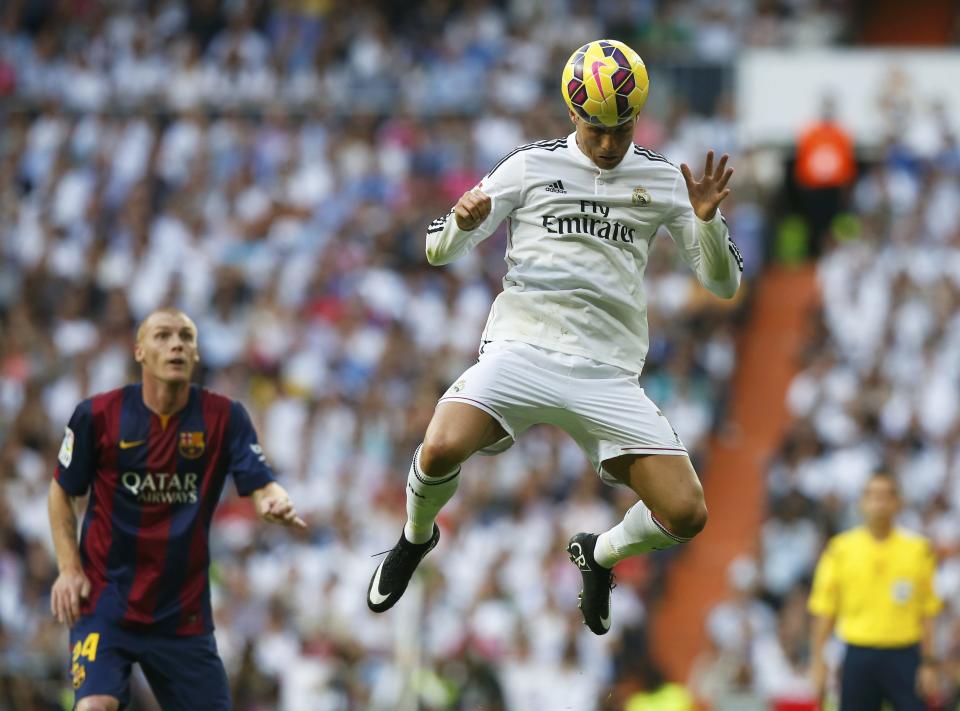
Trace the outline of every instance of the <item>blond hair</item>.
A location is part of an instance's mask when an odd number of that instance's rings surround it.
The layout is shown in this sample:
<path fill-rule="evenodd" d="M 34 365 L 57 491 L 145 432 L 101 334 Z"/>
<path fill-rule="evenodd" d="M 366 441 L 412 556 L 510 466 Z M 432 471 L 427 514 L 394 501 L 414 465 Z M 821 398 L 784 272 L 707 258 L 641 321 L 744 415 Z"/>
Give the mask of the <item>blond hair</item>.
<path fill-rule="evenodd" d="M 195 323 L 185 311 L 175 307 L 160 307 L 150 312 L 139 324 L 136 333 L 136 342 L 140 343 L 146 334 L 146 331 L 150 321 L 155 315 L 166 314 L 182 318 L 189 322 L 195 332 L 198 330 Z"/>

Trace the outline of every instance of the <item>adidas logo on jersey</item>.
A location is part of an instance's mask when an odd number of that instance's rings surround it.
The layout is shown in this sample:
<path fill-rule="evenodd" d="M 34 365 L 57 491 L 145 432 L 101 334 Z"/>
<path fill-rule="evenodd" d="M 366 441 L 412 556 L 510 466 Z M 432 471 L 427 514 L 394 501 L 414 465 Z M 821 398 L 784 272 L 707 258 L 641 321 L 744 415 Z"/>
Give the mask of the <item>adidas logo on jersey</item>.
<path fill-rule="evenodd" d="M 566 193 L 566 191 L 561 180 L 558 180 L 546 187 L 546 191 L 550 192 L 559 193 Z"/>

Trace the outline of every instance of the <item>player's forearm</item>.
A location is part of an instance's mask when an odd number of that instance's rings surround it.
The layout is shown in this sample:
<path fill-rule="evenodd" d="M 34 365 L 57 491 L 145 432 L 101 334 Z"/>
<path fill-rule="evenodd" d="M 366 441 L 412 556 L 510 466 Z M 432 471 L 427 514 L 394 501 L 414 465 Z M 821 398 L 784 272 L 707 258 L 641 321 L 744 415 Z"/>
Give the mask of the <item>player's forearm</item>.
<path fill-rule="evenodd" d="M 429 263 L 434 266 L 439 266 L 447 264 L 464 255 L 470 248 L 470 233 L 459 229 L 455 224 L 455 220 L 451 217 L 444 228 L 438 232 L 426 234 L 426 256 Z"/>
<path fill-rule="evenodd" d="M 70 495 L 54 480 L 50 486 L 48 494 L 48 513 L 54 547 L 59 571 L 72 568 L 81 569 L 81 561 L 77 539 L 77 518 Z"/>
<path fill-rule="evenodd" d="M 923 622 L 923 635 L 921 641 L 921 651 L 922 659 L 930 661 L 936 660 L 936 654 L 934 634 L 935 624 L 935 618 L 926 618 Z"/>
<path fill-rule="evenodd" d="M 426 237 L 426 256 L 429 263 L 434 266 L 446 265 L 464 255 L 490 234 L 490 230 L 485 229 L 486 223 L 471 230 L 460 229 L 454 216 L 451 212 L 444 218 L 438 218 L 428 229 Z M 442 227 L 438 228 L 437 223 L 443 220 Z"/>
<path fill-rule="evenodd" d="M 710 223 L 697 219 L 696 225 L 700 256 L 697 272 L 700 280 L 711 292 L 723 298 L 732 298 L 738 290 L 741 278 L 742 264 L 738 250 L 730 239 L 728 230 L 718 210 Z"/>
<path fill-rule="evenodd" d="M 820 615 L 814 615 L 811 633 L 811 657 L 814 664 L 822 663 L 823 659 L 823 651 L 828 640 L 833 631 L 835 622 L 834 618 Z"/>

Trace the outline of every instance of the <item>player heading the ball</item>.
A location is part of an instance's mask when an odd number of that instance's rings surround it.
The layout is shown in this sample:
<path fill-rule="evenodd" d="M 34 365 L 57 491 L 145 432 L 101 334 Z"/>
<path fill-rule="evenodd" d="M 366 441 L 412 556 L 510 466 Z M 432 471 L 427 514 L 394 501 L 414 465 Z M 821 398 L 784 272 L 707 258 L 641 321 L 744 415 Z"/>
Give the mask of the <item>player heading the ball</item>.
<path fill-rule="evenodd" d="M 575 131 L 568 136 L 521 145 L 495 164 L 476 187 L 464 194 L 450 212 L 432 221 L 426 232 L 426 256 L 431 265 L 442 265 L 459 258 L 508 221 L 507 272 L 483 330 L 479 361 L 460 376 L 442 396 L 411 465 L 407 481 L 407 521 L 398 542 L 374 571 L 368 590 L 368 606 L 380 613 L 397 603 L 419 563 L 440 539 L 435 517 L 458 488 L 461 463 L 474 454 L 502 453 L 530 426 L 545 422 L 562 428 L 578 443 L 604 482 L 630 487 L 640 499 L 611 531 L 574 533 L 566 550 L 582 575 L 581 607 L 586 625 L 596 634 L 605 634 L 611 625 L 610 596 L 613 566 L 623 558 L 683 543 L 700 532 L 708 519 L 702 488 L 681 439 L 638 381 L 649 346 L 643 276 L 651 243 L 664 226 L 701 283 L 718 297 L 733 298 L 739 286 L 743 264 L 718 208 L 729 193 L 728 157 L 707 153 L 702 177 L 695 177 L 687 165 L 675 166 L 660 154 L 633 143 L 636 120 L 649 92 L 646 69 L 635 51 L 615 40 L 595 40 L 574 51 L 563 71 L 561 89 Z"/>

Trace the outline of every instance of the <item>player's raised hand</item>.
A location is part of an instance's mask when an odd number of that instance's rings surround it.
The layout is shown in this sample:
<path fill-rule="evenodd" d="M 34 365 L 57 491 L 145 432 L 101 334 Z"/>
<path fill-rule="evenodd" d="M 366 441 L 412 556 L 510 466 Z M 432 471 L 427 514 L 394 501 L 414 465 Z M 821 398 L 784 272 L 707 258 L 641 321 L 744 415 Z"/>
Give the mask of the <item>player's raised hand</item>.
<path fill-rule="evenodd" d="M 680 169 L 686 183 L 690 201 L 695 213 L 701 220 L 708 221 L 714 218 L 718 206 L 730 193 L 730 189 L 726 187 L 733 173 L 733 168 L 727 168 L 728 155 L 724 153 L 714 169 L 714 151 L 707 152 L 703 177 L 699 180 L 695 179 L 689 166 L 681 163 Z"/>
<path fill-rule="evenodd" d="M 253 492 L 254 504 L 258 515 L 263 521 L 306 530 L 307 525 L 303 519 L 298 516 L 294 506 L 287 493 L 278 483 L 274 482 Z"/>
<path fill-rule="evenodd" d="M 466 231 L 473 230 L 483 222 L 490 213 L 492 208 L 491 198 L 484 193 L 477 187 L 463 194 L 457 203 L 454 209 L 456 221 L 459 228 Z"/>
<path fill-rule="evenodd" d="M 91 587 L 90 581 L 80 568 L 65 568 L 58 576 L 51 590 L 51 612 L 58 621 L 72 627 L 79 618 L 81 602 L 89 596 Z"/>

